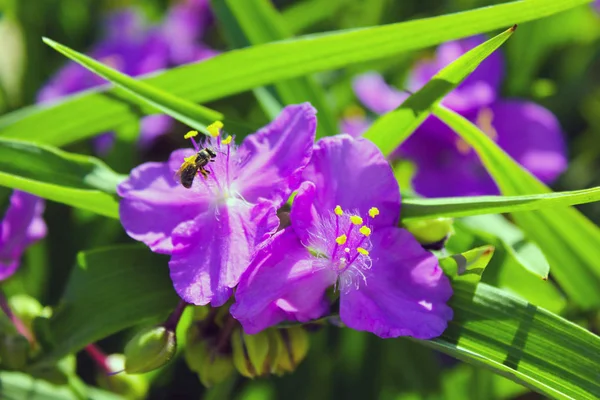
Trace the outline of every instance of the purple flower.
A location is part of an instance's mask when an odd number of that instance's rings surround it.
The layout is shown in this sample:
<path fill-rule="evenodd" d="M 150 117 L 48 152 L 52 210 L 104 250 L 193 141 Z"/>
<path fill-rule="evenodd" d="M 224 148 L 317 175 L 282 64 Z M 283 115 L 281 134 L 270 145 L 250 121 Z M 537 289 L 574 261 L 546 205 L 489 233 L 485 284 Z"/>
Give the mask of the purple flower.
<path fill-rule="evenodd" d="M 521 100 L 498 98 L 502 75 L 502 60 L 500 54 L 496 52 L 489 57 L 462 83 L 443 100 L 443 104 L 475 123 L 512 157 L 542 181 L 551 184 L 567 167 L 566 149 L 561 128 L 557 119 L 550 111 L 534 103 Z M 415 191 L 425 196 L 432 197 L 499 194 L 499 190 L 474 151 L 455 133 L 435 117 L 431 116 L 400 146 L 393 156 L 408 159 L 415 163 L 417 168 L 413 181 Z M 363 104 L 378 115 L 396 109 L 408 95 L 387 85 L 381 76 L 374 72 L 358 77 L 354 83 L 355 92 Z M 419 62 L 409 76 L 407 86 L 412 92 L 418 90 L 439 70 L 467 51 L 484 41 L 480 36 L 440 45 L 433 59 Z M 364 130 L 356 117 L 350 125 L 346 120 L 341 127 L 354 136 L 360 135 Z"/>
<path fill-rule="evenodd" d="M 118 186 L 118 193 L 123 199 L 120 205 L 121 222 L 130 237 L 145 243 L 155 252 L 172 255 L 169 264 L 174 287 L 183 300 L 194 304 L 220 306 L 226 302 L 257 249 L 279 226 L 276 211 L 299 185 L 302 171 L 311 157 L 316 128 L 315 111 L 309 103 L 286 107 L 272 123 L 244 139 L 239 148 L 231 143 L 231 137 L 209 139 L 205 145 L 211 147 L 218 156 L 207 167 L 209 174 L 206 179 L 201 176 L 196 177 L 190 190 L 185 188 L 173 177 L 185 158 L 194 155 L 198 149 L 183 149 L 173 152 L 168 162 L 154 162 L 142 164 L 132 171 L 130 177 Z"/>
<path fill-rule="evenodd" d="M 201 60 L 214 56 L 217 52 L 198 42 L 212 18 L 207 1 L 186 0 L 174 6 L 169 12 L 161 26 L 149 26 L 140 13 L 134 9 L 123 10 L 112 15 L 105 21 L 105 32 L 103 40 L 91 49 L 90 56 L 130 76 L 138 76 L 184 63 Z M 55 75 L 38 94 L 38 102 L 47 102 L 54 101 L 62 97 L 104 84 L 105 80 L 76 63 L 70 62 Z M 157 137 L 168 131 L 173 121 L 170 117 L 163 115 L 153 115 L 142 118 L 140 129 L 140 145 L 145 148 Z M 114 144 L 114 135 L 111 133 L 95 138 L 94 143 L 99 153 L 106 153 Z"/>
<path fill-rule="evenodd" d="M 23 192 L 14 190 L 10 198 L 10 202 L 9 206 L 0 222 L 0 281 L 7 279 L 17 270 L 20 264 L 20 260 L 26 248 L 42 238 L 46 235 L 46 226 L 42 218 L 42 214 L 44 210 L 44 201 L 36 196 Z"/>
<path fill-rule="evenodd" d="M 423 249 L 408 231 L 397 227 L 400 208 L 400 192 L 390 166 L 378 149 L 366 139 L 354 139 L 345 134 L 322 139 L 316 144 L 311 161 L 304 171 L 302 183 L 294 200 L 290 214 L 291 226 L 280 231 L 260 250 L 243 276 L 235 294 L 236 302 L 231 308 L 232 315 L 240 321 L 246 333 L 253 334 L 285 320 L 306 322 L 329 313 L 329 303 L 325 294 L 328 287 L 334 286 L 340 295 L 340 319 L 350 328 L 372 332 L 383 338 L 406 336 L 427 339 L 440 335 L 453 315 L 446 303 L 453 293 L 450 284 L 433 255 Z"/>

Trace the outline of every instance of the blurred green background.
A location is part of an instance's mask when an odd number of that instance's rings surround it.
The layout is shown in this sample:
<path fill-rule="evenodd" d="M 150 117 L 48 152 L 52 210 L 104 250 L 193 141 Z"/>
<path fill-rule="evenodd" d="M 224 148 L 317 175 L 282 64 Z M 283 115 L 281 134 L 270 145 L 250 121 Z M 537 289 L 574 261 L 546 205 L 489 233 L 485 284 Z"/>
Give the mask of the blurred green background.
<path fill-rule="evenodd" d="M 310 354 L 294 374 L 279 378 L 248 380 L 237 376 L 207 392 L 180 358 L 153 381 L 150 398 L 317 399 L 485 399 L 540 398 L 522 387 L 482 369 L 460 363 L 408 340 L 381 340 L 370 334 L 325 327 L 312 333 Z M 568 142 L 570 167 L 554 186 L 558 190 L 570 190 L 600 185 L 600 66 L 600 14 L 590 6 L 583 6 L 558 15 L 519 26 L 517 33 L 501 49 L 507 61 L 502 96 L 531 99 L 548 108 L 559 118 Z M 159 20 L 171 4 L 163 0 L 130 1 L 110 0 L 0 0 L 0 114 L 8 113 L 35 102 L 37 92 L 67 59 L 41 42 L 41 37 L 46 36 L 79 51 L 86 51 L 97 41 L 102 31 L 101 18 L 112 10 L 130 6 L 139 7 L 152 20 Z M 42 304 L 56 305 L 77 252 L 111 243 L 128 241 L 118 222 L 49 202 L 45 216 L 49 229 L 48 237 L 27 251 L 24 266 L 5 288 L 8 294 L 24 291 L 39 299 Z M 457 12 L 501 2 L 481 0 L 368 0 L 273 0 L 294 35 L 376 25 Z M 359 73 L 374 69 L 383 72 L 387 80 L 399 87 L 413 62 L 434 50 L 428 50 L 316 75 L 318 82 L 325 89 L 334 114 L 341 118 L 347 107 L 358 103 L 351 89 L 351 79 Z M 221 100 L 208 106 L 258 126 L 268 120 L 250 93 Z M 171 150 L 183 144 L 178 133 L 162 139 L 150 149 L 137 155 L 135 160 L 107 158 L 107 163 L 120 172 L 124 172 L 140 161 L 165 159 Z M 212 48 L 222 51 L 229 49 L 227 38 L 215 23 L 203 40 Z M 95 384 L 96 368 L 86 354 L 79 354 L 77 371 L 88 383 Z M 103 340 L 99 345 L 107 352 L 121 352 L 131 331 Z M 600 223 L 600 204 L 592 203 L 579 208 L 596 223 Z M 88 142 L 69 146 L 72 151 L 92 154 Z M 0 199 L 6 199 L 9 190 L 1 189 Z M 181 132 L 186 128 L 178 125 L 173 132 Z"/>

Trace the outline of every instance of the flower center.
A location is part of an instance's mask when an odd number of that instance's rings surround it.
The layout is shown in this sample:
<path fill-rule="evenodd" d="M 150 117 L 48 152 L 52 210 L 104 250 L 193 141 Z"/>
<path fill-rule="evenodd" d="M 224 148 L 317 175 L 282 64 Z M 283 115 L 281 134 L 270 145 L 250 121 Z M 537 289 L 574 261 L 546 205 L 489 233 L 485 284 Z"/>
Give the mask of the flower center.
<path fill-rule="evenodd" d="M 362 282 L 366 284 L 365 271 L 371 268 L 372 262 L 370 255 L 372 245 L 369 238 L 373 229 L 368 224 L 368 219 L 374 219 L 380 212 L 375 206 L 370 209 L 367 216 L 362 216 L 354 212 L 345 212 L 338 204 L 333 211 L 325 214 L 311 230 L 308 247 L 317 260 L 314 264 L 317 268 L 328 268 L 337 274 L 336 286 L 343 292 L 358 288 Z"/>

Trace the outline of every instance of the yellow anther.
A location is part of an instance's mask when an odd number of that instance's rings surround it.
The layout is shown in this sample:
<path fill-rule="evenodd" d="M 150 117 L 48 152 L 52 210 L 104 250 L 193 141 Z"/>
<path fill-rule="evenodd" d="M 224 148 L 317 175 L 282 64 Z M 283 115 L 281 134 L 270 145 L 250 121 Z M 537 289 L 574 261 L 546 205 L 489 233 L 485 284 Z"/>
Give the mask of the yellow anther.
<path fill-rule="evenodd" d="M 365 236 L 369 237 L 371 233 L 371 229 L 368 227 L 363 225 L 359 230 L 359 232 Z"/>
<path fill-rule="evenodd" d="M 338 245 L 342 245 L 346 243 L 347 239 L 347 236 L 345 234 L 341 234 L 343 235 L 337 237 L 335 240 Z"/>
<path fill-rule="evenodd" d="M 223 139 L 222 143 L 226 145 L 229 145 L 232 141 L 232 136 L 228 136 L 227 138 Z"/>
<path fill-rule="evenodd" d="M 369 255 L 369 252 L 365 249 L 361 247 L 356 248 L 357 252 L 363 255 Z"/>
<path fill-rule="evenodd" d="M 216 137 L 220 135 L 220 132 L 224 125 L 223 124 L 221 121 L 216 121 L 208 126 L 207 125 L 207 130 L 211 136 Z"/>
<path fill-rule="evenodd" d="M 184 135 L 185 140 L 186 139 L 189 139 L 198 135 L 198 131 L 190 131 L 188 132 Z"/>
<path fill-rule="evenodd" d="M 359 225 L 363 224 L 363 219 L 361 217 L 357 216 L 350 216 L 350 221 L 355 225 Z"/>
<path fill-rule="evenodd" d="M 347 253 L 350 253 L 350 248 L 347 247 L 343 250 Z"/>
<path fill-rule="evenodd" d="M 343 215 L 343 211 L 341 207 L 342 206 L 337 205 L 334 210 L 335 214 L 339 216 Z"/>
<path fill-rule="evenodd" d="M 380 212 L 378 208 L 374 207 L 371 207 L 368 212 L 368 213 L 371 218 L 375 218 L 375 216 L 379 215 Z"/>

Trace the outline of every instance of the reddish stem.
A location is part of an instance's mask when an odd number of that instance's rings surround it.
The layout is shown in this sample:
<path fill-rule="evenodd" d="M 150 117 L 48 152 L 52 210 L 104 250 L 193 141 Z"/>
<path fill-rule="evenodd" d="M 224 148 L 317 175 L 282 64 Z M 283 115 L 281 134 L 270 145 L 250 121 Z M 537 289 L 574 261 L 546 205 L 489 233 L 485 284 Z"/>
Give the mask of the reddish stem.
<path fill-rule="evenodd" d="M 106 360 L 107 356 L 100 349 L 96 344 L 91 344 L 87 346 L 86 345 L 85 350 L 98 366 L 102 369 L 108 374 L 112 372 Z"/>
<path fill-rule="evenodd" d="M 18 332 L 27 339 L 29 343 L 33 345 L 35 342 L 34 338 L 32 334 L 24 323 L 13 313 L 3 292 L 0 290 L 0 307 L 5 314 L 13 324 Z"/>

